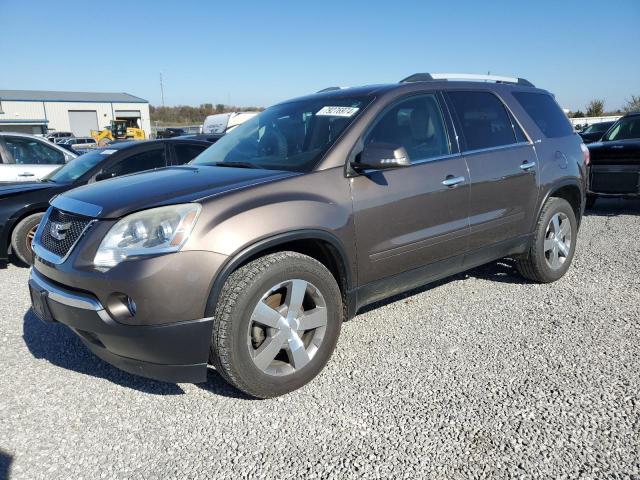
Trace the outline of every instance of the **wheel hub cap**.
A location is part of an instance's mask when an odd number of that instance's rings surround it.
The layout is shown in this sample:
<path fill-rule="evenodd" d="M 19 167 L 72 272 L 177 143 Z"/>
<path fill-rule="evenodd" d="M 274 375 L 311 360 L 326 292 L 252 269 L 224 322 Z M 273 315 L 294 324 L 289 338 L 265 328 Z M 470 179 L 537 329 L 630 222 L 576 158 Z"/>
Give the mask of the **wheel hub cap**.
<path fill-rule="evenodd" d="M 572 234 L 570 221 L 566 214 L 559 212 L 552 217 L 547 227 L 544 243 L 544 249 L 545 259 L 548 265 L 555 270 L 559 268 L 563 265 L 570 253 L 571 249 Z"/>
<path fill-rule="evenodd" d="M 279 376 L 291 374 L 305 367 L 315 355 L 323 340 L 327 324 L 326 303 L 320 291 L 312 283 L 299 279 L 292 279 L 274 286 L 265 293 L 254 308 L 249 325 L 247 340 L 250 355 L 255 365 L 266 374 Z"/>

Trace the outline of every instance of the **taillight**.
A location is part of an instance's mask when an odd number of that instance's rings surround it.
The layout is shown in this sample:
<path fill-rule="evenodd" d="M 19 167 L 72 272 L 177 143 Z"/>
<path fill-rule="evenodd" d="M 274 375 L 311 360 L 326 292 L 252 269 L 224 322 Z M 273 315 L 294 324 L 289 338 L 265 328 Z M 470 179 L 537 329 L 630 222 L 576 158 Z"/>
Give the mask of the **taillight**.
<path fill-rule="evenodd" d="M 580 147 L 581 148 L 583 155 L 583 159 L 584 165 L 589 165 L 590 163 L 590 154 L 589 150 L 585 144 L 581 142 Z"/>

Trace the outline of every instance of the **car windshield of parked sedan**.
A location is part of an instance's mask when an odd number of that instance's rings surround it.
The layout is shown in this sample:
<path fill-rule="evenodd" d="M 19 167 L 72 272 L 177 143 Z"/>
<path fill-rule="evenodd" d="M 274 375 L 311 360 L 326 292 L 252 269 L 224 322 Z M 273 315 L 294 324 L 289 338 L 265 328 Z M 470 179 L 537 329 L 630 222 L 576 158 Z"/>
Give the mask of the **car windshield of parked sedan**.
<path fill-rule="evenodd" d="M 231 131 L 193 160 L 191 164 L 282 170 L 303 172 L 311 170 L 342 133 L 372 100 L 372 97 L 345 97 L 329 98 L 321 96 L 312 99 L 290 102 L 271 107 Z"/>
<path fill-rule="evenodd" d="M 640 115 L 638 116 L 634 116 L 623 118 L 617 121 L 605 135 L 602 140 L 610 141 L 636 139 L 640 139 Z"/>
<path fill-rule="evenodd" d="M 42 180 L 57 183 L 70 183 L 76 180 L 86 173 L 98 164 L 98 163 L 106 158 L 103 148 L 79 156 L 58 169 L 45 176 Z"/>

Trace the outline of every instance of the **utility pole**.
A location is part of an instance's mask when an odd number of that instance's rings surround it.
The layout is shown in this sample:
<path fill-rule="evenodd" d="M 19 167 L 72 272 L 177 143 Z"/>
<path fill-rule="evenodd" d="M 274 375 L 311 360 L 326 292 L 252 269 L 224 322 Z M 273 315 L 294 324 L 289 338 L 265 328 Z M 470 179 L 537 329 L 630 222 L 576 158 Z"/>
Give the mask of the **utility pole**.
<path fill-rule="evenodd" d="M 160 71 L 160 81 L 161 99 L 162 104 L 163 108 L 165 105 L 164 96 L 163 83 L 162 74 Z"/>

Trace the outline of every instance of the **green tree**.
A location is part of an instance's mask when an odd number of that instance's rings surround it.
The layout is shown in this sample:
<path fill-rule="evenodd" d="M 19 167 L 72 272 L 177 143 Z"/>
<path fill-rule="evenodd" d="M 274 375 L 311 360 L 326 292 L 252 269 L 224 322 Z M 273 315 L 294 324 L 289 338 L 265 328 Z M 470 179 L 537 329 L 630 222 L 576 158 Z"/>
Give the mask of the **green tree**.
<path fill-rule="evenodd" d="M 604 112 L 604 108 L 605 102 L 601 99 L 595 99 L 590 101 L 586 109 L 586 117 L 594 117 L 603 116 Z"/>

